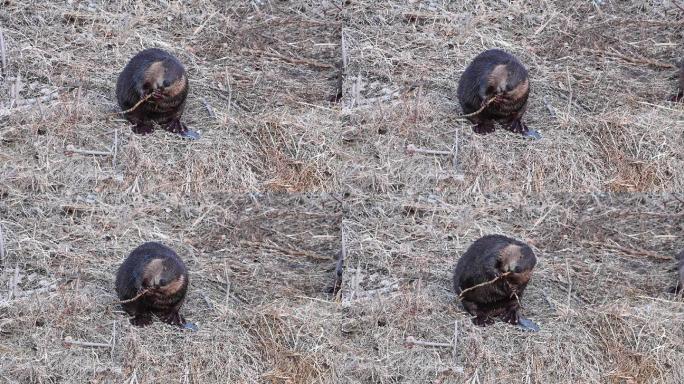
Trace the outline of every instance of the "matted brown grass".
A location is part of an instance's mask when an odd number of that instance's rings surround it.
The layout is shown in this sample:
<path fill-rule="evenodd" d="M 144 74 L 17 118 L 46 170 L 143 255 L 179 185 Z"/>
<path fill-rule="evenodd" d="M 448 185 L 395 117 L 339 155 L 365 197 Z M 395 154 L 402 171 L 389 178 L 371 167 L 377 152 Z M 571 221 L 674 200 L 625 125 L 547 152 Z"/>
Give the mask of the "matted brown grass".
<path fill-rule="evenodd" d="M 682 298 L 667 292 L 675 283 L 673 255 L 684 247 L 684 122 L 684 108 L 664 100 L 675 91 L 674 66 L 682 56 L 684 12 L 673 3 L 565 1 L 453 1 L 209 1 L 160 2 L 88 1 L 48 2 L 0 0 L 0 30 L 6 44 L 6 65 L 0 76 L 0 285 L 0 381 L 25 383 L 150 382 L 326 383 L 515 382 L 678 383 L 684 381 L 684 315 Z M 526 315 L 542 326 L 535 335 L 501 323 L 485 329 L 473 326 L 450 289 L 451 268 L 472 241 L 487 233 L 503 233 L 530 241 L 540 260 L 523 302 Z M 191 89 L 184 121 L 203 135 L 192 143 L 161 131 L 138 137 L 118 115 L 113 90 L 118 73 L 133 54 L 147 46 L 168 49 L 186 65 Z M 534 143 L 503 131 L 480 137 L 460 118 L 455 92 L 460 73 L 478 52 L 497 46 L 516 54 L 530 69 L 532 92 L 526 121 L 544 137 Z M 144 329 L 132 327 L 116 301 L 112 283 L 117 266 L 134 247 L 154 239 L 175 248 L 190 270 L 190 291 L 182 313 L 200 329 L 187 333 L 159 323 Z M 342 248 L 347 252 L 342 290 L 333 295 L 336 259 Z M 447 152 L 447 156 L 406 152 L 408 146 Z M 434 348 L 406 343 L 410 338 L 442 345 Z M 110 154 L 69 153 L 67 147 Z"/>

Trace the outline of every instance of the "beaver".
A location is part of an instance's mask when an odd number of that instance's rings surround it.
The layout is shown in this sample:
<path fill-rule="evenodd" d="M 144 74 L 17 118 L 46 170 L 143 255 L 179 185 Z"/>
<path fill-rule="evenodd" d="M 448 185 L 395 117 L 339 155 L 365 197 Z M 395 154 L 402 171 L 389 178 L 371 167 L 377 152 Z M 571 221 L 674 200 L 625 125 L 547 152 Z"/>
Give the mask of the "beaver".
<path fill-rule="evenodd" d="M 130 301 L 122 303 L 124 310 L 132 317 L 131 324 L 138 326 L 145 326 L 152 323 L 152 315 L 156 315 L 163 321 L 172 325 L 185 326 L 185 320 L 179 312 L 185 298 L 189 281 L 188 274 L 185 264 L 171 248 L 156 242 L 147 242 L 134 249 L 118 269 L 115 284 L 117 295 L 121 301 Z M 131 300 L 139 295 L 137 299 Z"/>
<path fill-rule="evenodd" d="M 501 235 L 487 235 L 475 241 L 458 261 L 454 269 L 453 280 L 454 290 L 461 300 L 466 311 L 475 316 L 473 323 L 480 326 L 490 325 L 494 323 L 493 317 L 500 317 L 504 321 L 517 325 L 523 320 L 530 322 L 521 316 L 520 300 L 531 277 L 533 268 L 536 264 L 536 256 L 528 245 L 518 240 Z M 484 284 L 480 287 L 469 289 L 479 284 Z"/>
<path fill-rule="evenodd" d="M 494 132 L 496 123 L 500 124 L 506 129 L 530 138 L 539 139 L 541 135 L 527 126 L 522 119 L 526 110 L 530 87 L 527 69 L 516 57 L 500 49 L 490 49 L 481 53 L 473 59 L 460 78 L 457 90 L 458 99 L 464 114 L 473 114 L 486 104 L 482 111 L 466 118 L 476 126 L 472 127 L 477 134 L 484 134 Z"/>
<path fill-rule="evenodd" d="M 678 76 L 679 80 L 678 85 L 678 93 L 674 95 L 670 98 L 670 101 L 677 102 L 684 102 L 684 58 L 680 61 L 679 66 L 680 66 Z"/>
<path fill-rule="evenodd" d="M 153 123 L 157 123 L 169 131 L 190 139 L 199 139 L 199 134 L 188 129 L 186 125 L 180 120 L 184 111 L 186 100 L 189 90 L 189 83 L 183 66 L 178 59 L 166 51 L 156 48 L 150 48 L 139 52 L 130 60 L 118 77 L 116 88 L 116 94 L 119 105 L 124 112 L 134 107 L 132 111 L 123 113 L 127 120 L 134 124 L 133 131 L 138 134 L 148 134 L 154 131 Z M 150 98 L 136 107 L 137 103 L 146 97 Z"/>

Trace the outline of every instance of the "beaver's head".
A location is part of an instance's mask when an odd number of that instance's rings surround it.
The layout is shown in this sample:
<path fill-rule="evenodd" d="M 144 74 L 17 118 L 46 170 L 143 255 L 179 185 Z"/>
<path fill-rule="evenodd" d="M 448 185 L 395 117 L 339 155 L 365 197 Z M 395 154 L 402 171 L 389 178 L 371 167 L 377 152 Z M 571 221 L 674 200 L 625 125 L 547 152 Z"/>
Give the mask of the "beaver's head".
<path fill-rule="evenodd" d="M 526 283 L 530 280 L 534 266 L 536 265 L 536 257 L 530 247 L 517 245 L 512 243 L 502 249 L 496 262 L 496 268 L 502 273 L 508 273 L 506 280 L 513 285 L 518 286 Z"/>
<path fill-rule="evenodd" d="M 487 98 L 495 97 L 497 102 L 516 101 L 521 99 L 526 96 L 529 91 L 529 83 L 527 71 L 523 66 L 515 62 L 508 62 L 510 63 L 495 65 L 487 79 Z"/>
<path fill-rule="evenodd" d="M 145 266 L 143 274 L 142 288 L 151 291 L 162 294 L 172 294 L 178 291 L 182 288 L 185 281 L 185 276 L 170 259 L 154 258 Z"/>
<path fill-rule="evenodd" d="M 154 62 L 145 70 L 140 90 L 142 98 L 151 95 L 152 99 L 160 100 L 168 98 L 173 98 L 185 90 L 187 86 L 187 80 L 183 66 L 174 60 L 164 60 Z"/>

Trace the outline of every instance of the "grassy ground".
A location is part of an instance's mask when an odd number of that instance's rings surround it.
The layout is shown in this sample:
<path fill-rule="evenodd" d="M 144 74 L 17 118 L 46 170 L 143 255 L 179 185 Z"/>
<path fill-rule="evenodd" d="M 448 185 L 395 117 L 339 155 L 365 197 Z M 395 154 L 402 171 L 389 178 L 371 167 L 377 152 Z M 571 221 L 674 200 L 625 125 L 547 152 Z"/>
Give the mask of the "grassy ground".
<path fill-rule="evenodd" d="M 664 100 L 675 91 L 675 65 L 682 56 L 684 12 L 679 3 L 563 1 L 401 1 L 160 1 L 0 1 L 0 29 L 6 47 L 0 82 L 0 381 L 15 383 L 184 382 L 297 383 L 521 382 L 676 383 L 684 381 L 684 318 L 681 297 L 667 293 L 675 281 L 673 255 L 684 247 L 684 108 Z M 472 240 L 489 233 L 503 233 L 531 242 L 540 260 L 523 302 L 526 314 L 542 327 L 533 335 L 500 323 L 484 329 L 473 326 L 450 289 L 450 270 Z M 186 66 L 192 87 L 184 120 L 204 136 L 195 143 L 159 131 L 150 136 L 136 136 L 118 115 L 113 90 L 118 73 L 133 54 L 147 46 L 171 50 Z M 455 92 L 460 73 L 476 54 L 496 46 L 516 54 L 529 68 L 533 88 L 526 122 L 543 134 L 543 140 L 531 142 L 501 130 L 482 138 L 460 119 Z M 131 249 L 148 240 L 162 241 L 177 250 L 190 269 L 191 286 L 183 313 L 200 327 L 197 333 L 186 333 L 158 323 L 144 330 L 130 326 L 113 293 L 114 271 Z M 336 260 L 344 248 L 346 269 L 340 292 L 333 296 Z M 66 151 L 68 146 L 110 154 L 92 156 Z M 437 156 L 407 151 L 409 146 L 446 152 Z M 441 343 L 438 347 L 410 344 L 414 340 Z"/>

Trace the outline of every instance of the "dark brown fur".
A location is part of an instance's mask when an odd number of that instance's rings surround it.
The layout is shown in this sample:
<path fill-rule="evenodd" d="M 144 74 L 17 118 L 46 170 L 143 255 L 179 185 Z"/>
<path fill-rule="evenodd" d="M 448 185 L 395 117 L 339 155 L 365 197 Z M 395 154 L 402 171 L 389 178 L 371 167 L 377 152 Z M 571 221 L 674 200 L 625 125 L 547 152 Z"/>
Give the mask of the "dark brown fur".
<path fill-rule="evenodd" d="M 536 263 L 536 258 L 531 248 L 523 242 L 501 235 L 487 235 L 475 241 L 458 261 L 454 270 L 453 281 L 454 289 L 457 295 L 469 288 L 492 280 L 505 273 L 510 273 L 492 283 L 468 291 L 463 294 L 462 301 L 464 307 L 470 314 L 477 316 L 472 321 L 478 325 L 486 325 L 494 322 L 493 318 L 500 317 L 505 321 L 517 325 L 520 318 L 520 303 L 525 289 L 531 277 L 533 269 Z"/>
<path fill-rule="evenodd" d="M 678 102 L 684 102 L 684 58 L 680 61 L 680 66 L 678 76 L 678 93 L 674 95 L 670 98 L 671 101 Z"/>
<path fill-rule="evenodd" d="M 155 95 L 124 116 L 134 125 L 133 132 L 140 134 L 152 133 L 154 129 L 153 123 L 159 124 L 170 132 L 179 133 L 187 131 L 186 125 L 180 121 L 184 111 L 186 98 L 189 90 L 189 83 L 183 66 L 174 56 L 167 52 L 156 48 L 142 50 L 131 59 L 118 77 L 116 88 L 117 101 L 122 110 L 127 110 L 135 106 L 137 102 L 150 94 Z"/>
<path fill-rule="evenodd" d="M 131 299 L 146 289 L 148 292 L 132 302 L 122 304 L 125 311 L 132 316 L 131 323 L 138 326 L 145 326 L 152 323 L 152 315 L 155 315 L 167 323 L 181 326 L 185 324 L 184 318 L 178 313 L 184 301 L 189 281 L 187 270 L 183 262 L 172 249 L 156 242 L 148 242 L 136 247 L 118 269 L 115 283 L 117 295 L 122 302 Z"/>
<path fill-rule="evenodd" d="M 494 132 L 496 123 L 513 132 L 525 134 L 529 129 L 522 120 L 526 110 L 530 87 L 527 70 L 517 58 L 503 50 L 491 49 L 480 53 L 469 65 L 460 78 L 457 92 L 460 104 L 464 114 L 475 113 L 485 103 L 493 97 L 497 98 L 478 114 L 467 118 L 475 125 L 473 129 L 476 133 L 483 134 Z"/>

